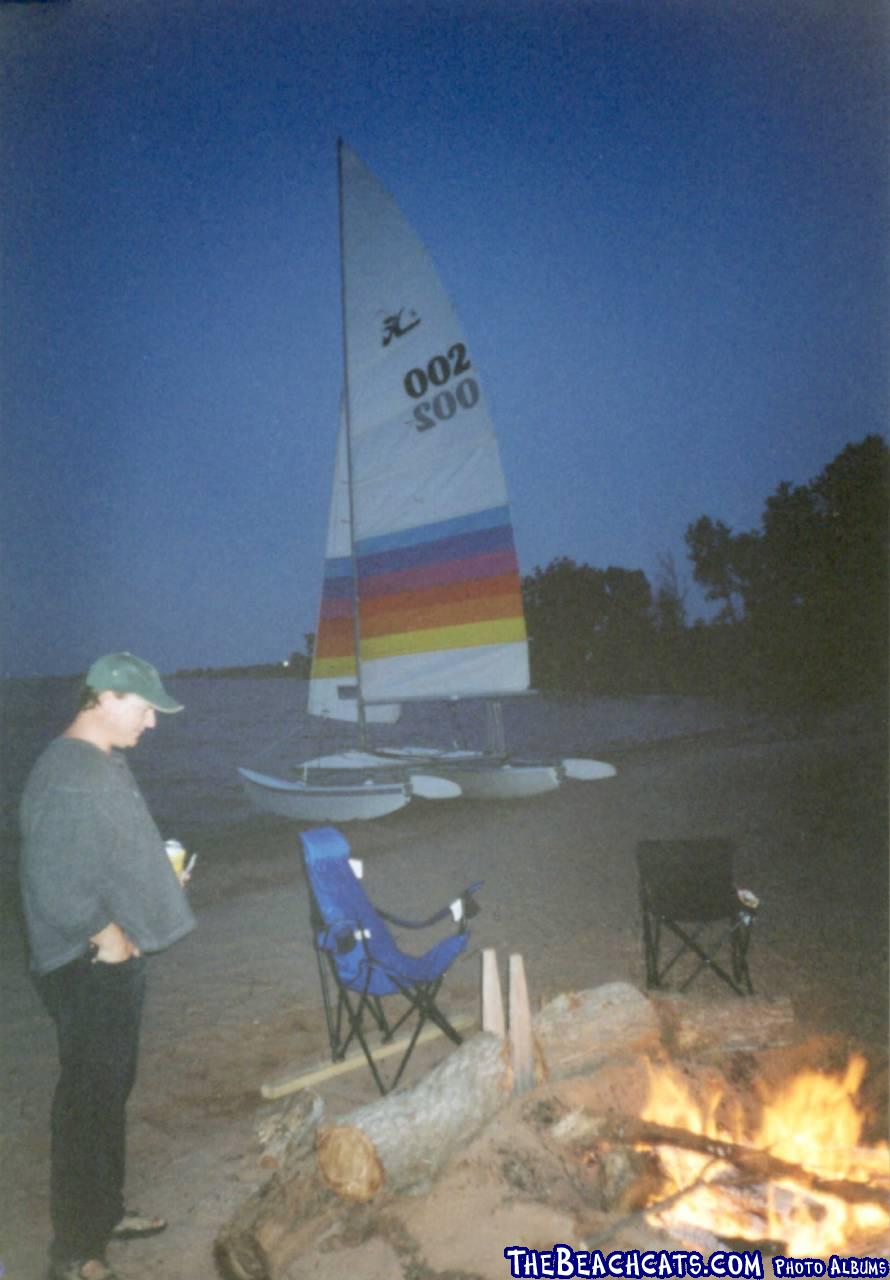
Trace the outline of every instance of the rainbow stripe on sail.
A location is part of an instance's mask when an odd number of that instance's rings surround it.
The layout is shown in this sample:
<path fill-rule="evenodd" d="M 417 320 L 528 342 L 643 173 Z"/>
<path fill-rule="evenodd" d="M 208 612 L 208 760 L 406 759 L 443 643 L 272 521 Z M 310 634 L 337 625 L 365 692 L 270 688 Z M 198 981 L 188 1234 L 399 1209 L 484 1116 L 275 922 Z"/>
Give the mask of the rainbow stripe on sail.
<path fill-rule="evenodd" d="M 362 662 L 460 650 L 526 642 L 518 564 L 507 506 L 498 507 L 360 541 L 356 548 Z M 313 678 L 341 677 L 355 673 L 352 609 L 352 565 L 348 556 L 327 559 L 313 671 Z"/>

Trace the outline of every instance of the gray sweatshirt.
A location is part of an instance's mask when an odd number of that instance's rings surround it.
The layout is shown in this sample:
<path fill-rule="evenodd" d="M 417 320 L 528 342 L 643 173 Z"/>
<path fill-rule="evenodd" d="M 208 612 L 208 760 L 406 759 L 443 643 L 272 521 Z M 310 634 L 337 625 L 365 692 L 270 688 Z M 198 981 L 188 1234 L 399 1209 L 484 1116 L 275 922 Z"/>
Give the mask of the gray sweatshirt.
<path fill-rule="evenodd" d="M 34 971 L 47 974 L 87 951 L 90 937 L 114 921 L 145 953 L 164 949 L 193 929 L 195 922 L 185 894 L 167 858 L 160 835 L 121 751 L 107 753 L 83 740 L 65 737 L 54 740 L 38 759 L 28 779 L 21 803 L 22 842 L 20 880 Z"/>

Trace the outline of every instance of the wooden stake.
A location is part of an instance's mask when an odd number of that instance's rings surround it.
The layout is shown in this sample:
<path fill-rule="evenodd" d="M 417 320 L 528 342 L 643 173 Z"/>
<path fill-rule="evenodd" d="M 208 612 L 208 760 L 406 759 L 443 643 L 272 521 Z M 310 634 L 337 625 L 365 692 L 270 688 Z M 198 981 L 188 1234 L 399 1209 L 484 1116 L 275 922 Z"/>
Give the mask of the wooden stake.
<path fill-rule="evenodd" d="M 513 1070 L 514 1092 L 519 1093 L 535 1087 L 534 1056 L 530 1008 L 523 960 L 520 954 L 511 954 L 509 960 L 509 1030 Z"/>
<path fill-rule="evenodd" d="M 263 1084 L 260 1091 L 263 1098 L 273 1100 L 367 1065 L 365 1054 L 359 1053 L 338 1062 L 332 1062 L 294 1077 L 285 1077 Z M 404 1037 L 396 1041 L 386 1044 L 374 1050 L 373 1056 L 376 1062 L 405 1050 L 411 1037 Z M 450 1020 L 456 1031 L 463 1031 L 472 1026 L 475 1020 L 471 1015 L 459 1015 Z M 432 1025 L 427 1027 L 418 1035 L 417 1044 L 425 1043 L 442 1034 L 438 1027 Z"/>
<path fill-rule="evenodd" d="M 495 949 L 487 948 L 482 950 L 482 1029 L 504 1039 L 505 1035 L 505 1018 L 503 1001 Z"/>

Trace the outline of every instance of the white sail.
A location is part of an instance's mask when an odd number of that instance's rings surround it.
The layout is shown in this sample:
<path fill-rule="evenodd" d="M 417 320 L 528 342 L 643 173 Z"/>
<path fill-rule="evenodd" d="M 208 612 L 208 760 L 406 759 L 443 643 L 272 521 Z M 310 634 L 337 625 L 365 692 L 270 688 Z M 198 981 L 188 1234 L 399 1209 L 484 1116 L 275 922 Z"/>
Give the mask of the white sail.
<path fill-rule="evenodd" d="M 349 475 L 343 408 L 338 435 L 328 523 L 322 591 L 307 703 L 309 714 L 355 724 L 358 719 L 358 705 L 355 654 L 354 604 L 355 598 L 350 523 Z M 365 719 L 377 723 L 395 723 L 401 714 L 399 705 L 380 704 L 365 710 Z"/>
<path fill-rule="evenodd" d="M 528 655 L 517 561 L 505 485 L 495 437 L 469 347 L 448 298 L 425 249 L 388 194 L 353 151 L 341 143 L 341 235 L 354 564 L 360 619 L 360 687 L 366 703 L 413 697 L 447 697 L 516 692 L 529 688 Z"/>

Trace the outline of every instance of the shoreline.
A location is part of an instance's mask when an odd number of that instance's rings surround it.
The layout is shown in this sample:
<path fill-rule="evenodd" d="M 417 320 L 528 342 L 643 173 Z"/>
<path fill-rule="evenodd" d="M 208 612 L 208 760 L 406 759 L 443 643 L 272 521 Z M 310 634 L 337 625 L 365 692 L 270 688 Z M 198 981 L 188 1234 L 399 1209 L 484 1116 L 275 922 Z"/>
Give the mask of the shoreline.
<path fill-rule="evenodd" d="M 658 757 L 667 750 L 674 755 L 704 748 L 721 748 L 744 743 L 767 744 L 848 737 L 879 745 L 887 740 L 887 709 L 881 704 L 871 702 L 837 710 L 817 710 L 774 715 L 752 713 L 749 721 L 742 726 L 721 726 L 649 739 L 630 737 L 573 747 L 568 754 L 605 759 L 619 768 Z M 276 845 L 286 833 L 298 830 L 301 824 L 253 809 L 241 817 L 220 822 L 207 820 L 185 825 L 184 841 L 189 849 L 211 850 L 215 862 L 232 862 L 241 857 L 244 842 Z M 9 890 L 8 882 L 16 880 L 18 837 L 14 828 L 0 828 L 0 897 Z M 428 802 L 420 800 L 409 806 L 414 817 L 421 811 L 431 812 L 447 802 Z M 353 832 L 382 824 L 378 822 L 344 824 L 344 829 Z M 405 822 L 405 809 L 383 820 L 383 825 Z M 138 761 L 133 765 L 138 775 Z"/>

